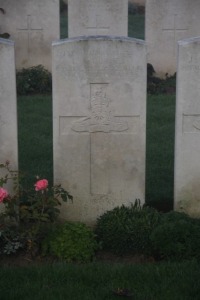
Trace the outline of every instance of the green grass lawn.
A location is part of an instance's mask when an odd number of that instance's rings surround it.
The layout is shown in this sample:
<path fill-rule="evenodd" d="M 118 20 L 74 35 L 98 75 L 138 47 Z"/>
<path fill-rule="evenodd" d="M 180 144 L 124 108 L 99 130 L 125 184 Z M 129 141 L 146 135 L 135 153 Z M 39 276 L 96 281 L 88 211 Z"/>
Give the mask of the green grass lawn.
<path fill-rule="evenodd" d="M 140 39 L 144 40 L 145 24 L 145 16 L 140 14 L 132 14 L 128 16 L 128 36 L 131 37 Z"/>
<path fill-rule="evenodd" d="M 60 19 L 60 35 L 61 39 L 69 37 L 68 36 L 68 19 L 67 12 L 65 12 L 61 14 Z"/>
<path fill-rule="evenodd" d="M 24 182 L 28 184 L 29 188 L 35 181 L 35 176 L 39 176 L 42 178 L 47 178 L 51 184 L 53 180 L 53 148 L 52 125 L 52 96 L 47 96 L 42 95 L 40 96 L 24 96 L 18 97 L 18 125 L 19 147 L 19 169 L 25 173 L 25 178 Z"/>
<path fill-rule="evenodd" d="M 64 264 L 58 264 L 42 266 L 26 267 L 1 267 L 0 272 L 0 299 L 3 300 L 41 300 L 45 299 L 52 300 L 107 300 L 122 299 L 126 298 L 113 295 L 112 291 L 122 287 L 131 290 L 135 296 L 129 299 L 142 300 L 198 300 L 200 293 L 200 269 L 198 264 L 194 262 L 184 262 L 182 263 L 170 263 L 137 265 L 125 264 L 113 264 L 93 263 L 84 265 Z"/>
<path fill-rule="evenodd" d="M 146 158 L 146 202 L 162 210 L 169 210 L 173 208 L 173 204 L 174 158 L 174 143 L 175 121 L 175 95 L 157 95 L 155 96 L 148 96 L 147 103 L 147 137 L 146 141 L 147 145 Z"/>

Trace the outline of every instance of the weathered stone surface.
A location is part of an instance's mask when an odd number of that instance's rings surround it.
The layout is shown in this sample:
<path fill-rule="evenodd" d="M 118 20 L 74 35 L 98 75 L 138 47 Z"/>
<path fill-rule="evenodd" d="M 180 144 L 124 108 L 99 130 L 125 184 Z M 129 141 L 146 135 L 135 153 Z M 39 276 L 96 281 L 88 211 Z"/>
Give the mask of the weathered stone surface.
<path fill-rule="evenodd" d="M 15 170 L 19 169 L 18 168 L 18 150 L 17 127 L 17 119 L 16 96 L 16 87 L 15 68 L 14 47 L 14 43 L 8 40 L 0 39 L 0 163 L 5 163 L 7 159 L 11 163 L 10 167 Z M 8 184 L 10 193 L 12 189 L 12 185 Z M 0 176 L 3 176 L 2 169 L 0 169 Z"/>
<path fill-rule="evenodd" d="M 152 64 L 156 72 L 159 76 L 163 76 L 167 73 L 173 75 L 176 71 L 176 64 L 177 42 L 182 39 L 193 37 L 199 35 L 200 21 L 199 15 L 200 9 L 200 1 L 196 0 L 192 1 L 186 0 L 148 0 L 146 3 L 146 14 L 145 18 L 146 22 L 145 27 L 145 37 L 148 47 L 148 62 Z"/>
<path fill-rule="evenodd" d="M 128 0 L 89 0 L 85 1 L 81 0 L 68 0 L 68 37 L 74 37 L 88 35 L 105 35 L 128 36 Z"/>
<path fill-rule="evenodd" d="M 178 51 L 177 101 L 176 106 L 176 120 L 175 143 L 175 204 L 175 209 L 183 211 L 195 216 L 200 216 L 200 161 L 199 157 L 200 151 L 200 37 L 188 39 L 179 42 Z"/>
<path fill-rule="evenodd" d="M 78 220 L 93 224 L 97 217 L 106 211 L 122 204 L 129 205 L 137 198 L 144 202 L 145 192 L 145 163 L 146 115 L 146 48 L 143 41 L 128 38 L 99 36 L 86 38 L 75 38 L 53 43 L 53 106 L 54 160 L 54 183 L 60 183 L 75 196 L 73 203 L 69 203 L 61 209 L 63 217 L 69 220 Z"/>
<path fill-rule="evenodd" d="M 15 40 L 16 60 L 16 67 L 19 69 L 24 67 L 25 68 L 41 64 L 51 71 L 51 45 L 53 40 L 59 39 L 60 35 L 59 1 L 60 0 L 20 0 L 16 1 L 8 0 L 0 0 L 0 6 L 5 10 L 5 14 L 1 14 L 0 23 L 1 32 L 6 32 L 10 34 L 10 39 Z"/>

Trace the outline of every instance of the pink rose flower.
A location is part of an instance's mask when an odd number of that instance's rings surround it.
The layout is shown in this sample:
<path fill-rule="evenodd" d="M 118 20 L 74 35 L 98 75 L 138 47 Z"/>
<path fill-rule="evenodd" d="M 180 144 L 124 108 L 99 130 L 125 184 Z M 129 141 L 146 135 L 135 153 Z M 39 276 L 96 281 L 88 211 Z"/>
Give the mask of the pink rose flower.
<path fill-rule="evenodd" d="M 35 190 L 38 191 L 46 189 L 48 185 L 48 181 L 45 179 L 41 179 L 43 180 L 38 180 L 34 186 L 35 186 Z"/>
<path fill-rule="evenodd" d="M 7 190 L 3 189 L 5 188 L 0 187 L 0 203 L 2 203 L 4 199 L 8 197 L 8 193 Z"/>

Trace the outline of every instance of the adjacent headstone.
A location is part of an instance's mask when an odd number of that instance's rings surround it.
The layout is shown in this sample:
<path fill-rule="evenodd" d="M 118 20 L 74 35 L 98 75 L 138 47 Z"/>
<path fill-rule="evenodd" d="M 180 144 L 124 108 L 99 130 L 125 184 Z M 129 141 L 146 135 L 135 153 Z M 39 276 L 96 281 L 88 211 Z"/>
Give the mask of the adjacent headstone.
<path fill-rule="evenodd" d="M 194 1 L 184 0 L 148 0 L 146 3 L 146 14 L 145 18 L 146 22 L 145 27 L 145 36 L 148 47 L 148 62 L 152 64 L 158 76 L 163 76 L 167 73 L 172 76 L 176 71 L 176 52 L 178 39 L 179 40 L 199 35 L 200 21 L 199 15 L 200 9 L 200 1 L 196 0 Z"/>
<path fill-rule="evenodd" d="M 81 0 L 68 0 L 68 37 L 74 37 L 88 35 L 86 36 L 95 35 L 107 35 L 128 36 L 128 0 L 89 0 L 85 1 Z"/>
<path fill-rule="evenodd" d="M 6 32 L 10 34 L 10 39 L 15 40 L 16 60 L 16 67 L 19 69 L 35 66 L 40 64 L 51 71 L 51 45 L 53 40 L 59 39 L 60 35 L 59 1 L 60 0 L 21 0 L 17 1 L 7 0 L 0 0 L 0 5 L 4 10 L 6 14 L 1 14 L 0 21 L 0 27 L 2 32 Z"/>
<path fill-rule="evenodd" d="M 129 205 L 137 198 L 144 202 L 145 192 L 145 166 L 146 108 L 146 48 L 143 41 L 128 38 L 99 36 L 100 37 L 81 37 L 53 43 L 53 111 L 54 179 L 55 183 L 61 183 L 74 197 L 73 203 L 66 204 L 62 211 L 63 217 L 69 220 L 81 221 L 92 224 L 96 221 L 97 217 L 106 211 L 122 204 Z"/>
<path fill-rule="evenodd" d="M 200 161 L 199 157 L 200 153 L 200 37 L 188 39 L 179 42 L 178 59 L 177 89 L 176 120 L 175 143 L 175 196 L 174 194 L 175 202 L 175 209 L 183 211 L 193 216 L 200 216 Z"/>
<path fill-rule="evenodd" d="M 8 159 L 10 162 L 10 166 L 12 170 L 18 170 L 18 150 L 17 127 L 17 118 L 16 85 L 15 68 L 14 47 L 14 43 L 8 40 L 0 39 L 0 163 L 5 163 Z M 2 169 L 0 169 L 0 177 L 3 176 Z M 13 185 L 9 185 L 10 188 Z M 11 189 L 8 191 L 11 192 Z"/>

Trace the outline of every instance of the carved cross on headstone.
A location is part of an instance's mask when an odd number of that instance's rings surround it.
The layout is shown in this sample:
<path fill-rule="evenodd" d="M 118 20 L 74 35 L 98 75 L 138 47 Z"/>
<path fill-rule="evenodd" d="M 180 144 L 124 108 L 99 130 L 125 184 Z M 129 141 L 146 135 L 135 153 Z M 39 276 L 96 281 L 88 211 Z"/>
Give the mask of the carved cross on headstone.
<path fill-rule="evenodd" d="M 26 33 L 27 35 L 27 43 L 28 53 L 30 52 L 31 46 L 31 35 L 33 32 L 37 32 L 42 34 L 43 29 L 39 26 L 32 26 L 33 16 L 31 15 L 27 15 L 27 19 L 26 26 L 23 28 L 18 28 L 19 33 Z"/>
<path fill-rule="evenodd" d="M 120 133 L 125 132 L 130 133 L 129 121 L 136 132 L 137 132 L 139 124 L 139 116 L 115 116 L 107 93 L 109 84 L 107 83 L 92 83 L 90 86 L 90 114 L 86 117 L 79 117 L 79 119 L 72 122 L 70 126 L 71 130 L 75 133 L 88 133 L 90 137 L 90 191 L 91 195 L 97 194 L 102 195 L 106 195 L 110 193 L 110 164 L 112 160 L 111 154 L 112 152 L 112 143 L 110 134 L 114 134 L 115 136 Z M 69 117 L 61 117 L 61 122 L 60 129 L 65 128 L 64 122 Z"/>
<path fill-rule="evenodd" d="M 89 35 L 104 34 L 106 34 L 108 31 L 110 27 L 108 18 L 105 18 L 105 15 L 108 11 L 110 7 L 109 4 L 103 2 L 98 0 L 92 0 L 89 5 L 87 23 L 86 28 L 88 32 Z"/>
<path fill-rule="evenodd" d="M 173 35 L 174 42 L 174 46 L 173 50 L 175 51 L 176 49 L 176 44 L 179 39 L 182 39 L 182 36 L 180 36 L 180 33 L 185 33 L 189 30 L 188 26 L 183 25 L 182 19 L 183 21 L 184 19 L 185 18 L 177 13 L 173 13 L 173 14 L 171 17 L 169 16 L 168 22 L 164 22 L 168 24 L 164 24 L 163 29 L 163 33 L 168 32 L 172 33 Z"/>

